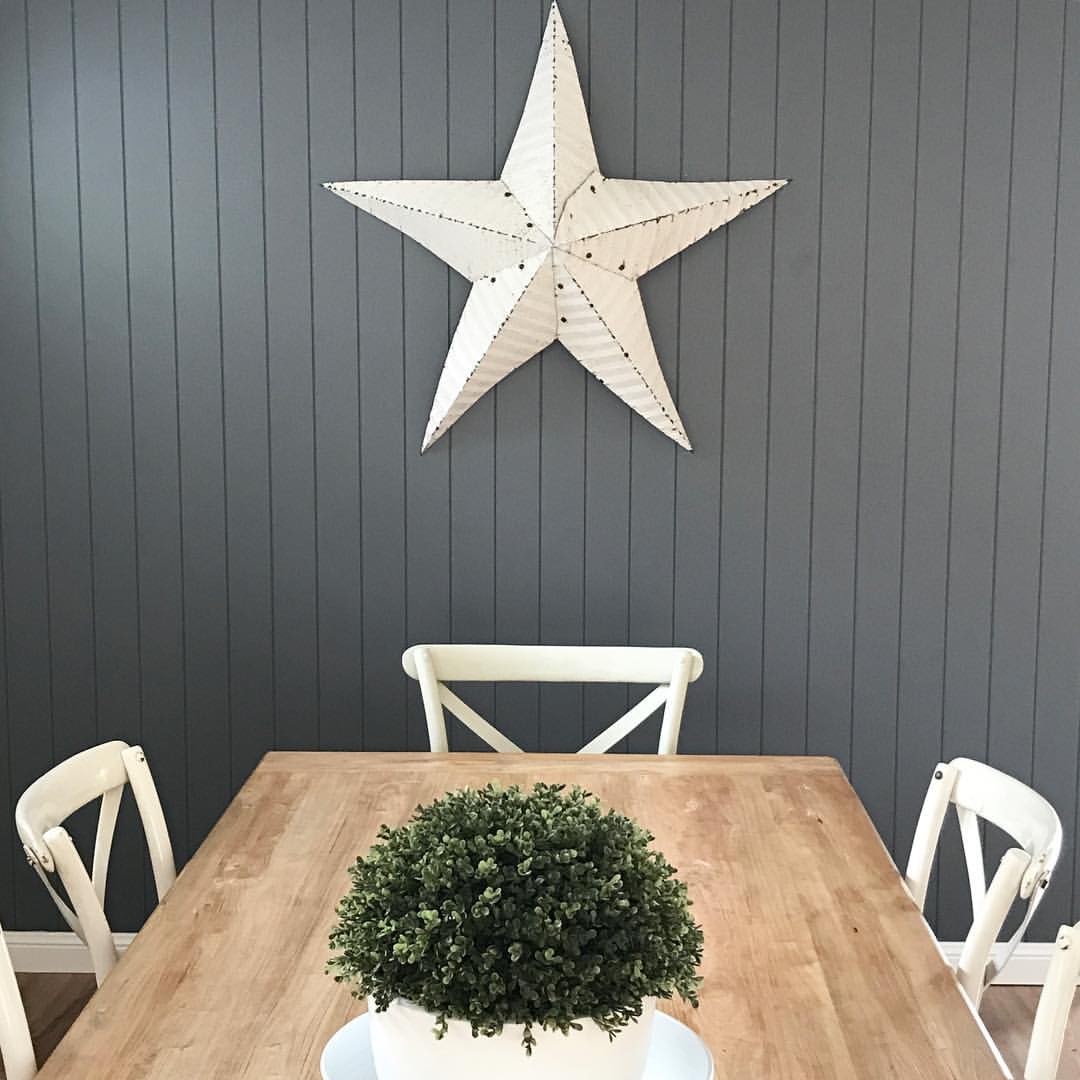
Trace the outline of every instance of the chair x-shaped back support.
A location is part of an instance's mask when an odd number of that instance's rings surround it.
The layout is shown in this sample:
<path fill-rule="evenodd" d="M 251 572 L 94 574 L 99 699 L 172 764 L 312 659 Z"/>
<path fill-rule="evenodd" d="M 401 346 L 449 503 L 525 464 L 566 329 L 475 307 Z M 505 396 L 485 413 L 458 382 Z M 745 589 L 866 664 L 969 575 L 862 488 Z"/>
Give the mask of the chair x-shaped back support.
<path fill-rule="evenodd" d="M 972 923 L 957 966 L 957 979 L 977 1009 L 984 989 L 1001 970 L 1024 935 L 1052 875 L 1062 844 L 1062 829 L 1057 813 L 1045 798 L 1020 781 L 984 763 L 962 758 L 936 765 L 915 832 L 904 881 L 919 907 L 923 907 L 944 820 L 950 803 L 956 809 L 969 882 L 972 905 Z M 986 881 L 980 818 L 1003 830 L 1017 844 L 1005 853 L 988 887 Z M 997 957 L 992 956 L 996 940 L 1014 902 L 1019 898 L 1027 903 L 1021 922 Z"/>
<path fill-rule="evenodd" d="M 90 748 L 60 763 L 35 782 L 21 796 L 16 807 L 16 826 L 27 856 L 68 925 L 88 947 L 99 986 L 119 959 L 104 909 L 106 883 L 113 838 L 124 787 L 131 786 L 146 837 L 158 898 L 162 899 L 176 878 L 173 852 L 159 797 L 142 748 L 115 741 Z M 63 823 L 73 812 L 99 798 L 100 803 L 91 874 L 87 874 L 86 867 Z M 49 876 L 56 873 L 69 899 L 62 897 Z"/>
<path fill-rule="evenodd" d="M 444 684 L 457 681 L 496 682 L 630 683 L 659 684 L 627 712 L 577 752 L 603 754 L 663 706 L 658 753 L 676 754 L 687 685 L 699 677 L 703 669 L 702 655 L 690 648 L 465 644 L 430 644 L 413 646 L 404 653 L 402 661 L 405 671 L 420 684 L 432 752 L 445 752 L 448 748 L 444 706 L 489 746 L 500 752 L 522 752 L 520 748 Z"/>

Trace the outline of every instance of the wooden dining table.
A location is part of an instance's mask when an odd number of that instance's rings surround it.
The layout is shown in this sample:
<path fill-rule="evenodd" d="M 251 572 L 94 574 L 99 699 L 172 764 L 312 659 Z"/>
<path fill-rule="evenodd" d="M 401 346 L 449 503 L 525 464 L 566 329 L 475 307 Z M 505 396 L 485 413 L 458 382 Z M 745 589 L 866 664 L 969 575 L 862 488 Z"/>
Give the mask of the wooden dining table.
<path fill-rule="evenodd" d="M 949 969 L 868 816 L 836 760 L 817 757 L 764 757 L 276 752 L 266 755 L 45 1065 L 40 1079 L 301 1080 L 319 1077 L 320 1052 L 333 1033 L 365 1007 L 324 972 L 336 903 L 349 887 L 347 868 L 372 844 L 380 824 L 401 825 L 418 805 L 452 789 L 492 782 L 527 785 L 539 780 L 579 785 L 646 826 L 685 882 L 706 938 L 699 1009 L 676 1000 L 660 1005 L 699 1033 L 714 1055 L 717 1080 L 725 1078 L 952 1078 L 975 1080 L 1008 1074 Z"/>

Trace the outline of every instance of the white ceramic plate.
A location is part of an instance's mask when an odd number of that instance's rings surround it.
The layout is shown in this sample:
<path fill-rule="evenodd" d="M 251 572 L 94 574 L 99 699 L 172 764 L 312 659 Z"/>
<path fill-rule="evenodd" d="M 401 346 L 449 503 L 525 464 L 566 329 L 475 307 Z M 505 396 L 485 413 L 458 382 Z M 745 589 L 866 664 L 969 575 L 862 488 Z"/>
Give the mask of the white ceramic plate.
<path fill-rule="evenodd" d="M 713 1080 L 714 1072 L 711 1055 L 699 1037 L 683 1024 L 668 1015 L 657 1012 L 654 1024 L 652 1041 L 643 1080 Z M 321 1060 L 321 1073 L 323 1080 L 377 1080 L 371 1053 L 368 1018 L 365 1013 L 351 1021 L 335 1033 L 326 1045 Z"/>

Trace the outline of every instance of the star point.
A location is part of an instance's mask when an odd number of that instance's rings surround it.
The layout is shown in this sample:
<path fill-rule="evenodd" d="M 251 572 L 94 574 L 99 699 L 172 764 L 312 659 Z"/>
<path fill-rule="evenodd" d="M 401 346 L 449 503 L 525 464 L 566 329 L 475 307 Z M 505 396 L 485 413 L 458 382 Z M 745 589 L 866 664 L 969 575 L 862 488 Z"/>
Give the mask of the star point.
<path fill-rule="evenodd" d="M 522 116 L 499 180 L 397 180 L 328 182 L 323 187 L 413 238 L 473 283 L 441 373 L 421 449 L 426 451 L 491 387 L 557 339 L 586 369 L 647 421 L 687 450 L 692 448 L 657 357 L 636 279 L 780 189 L 787 180 L 672 182 L 606 178 L 600 171 L 570 43 L 557 3 L 553 2 Z"/>

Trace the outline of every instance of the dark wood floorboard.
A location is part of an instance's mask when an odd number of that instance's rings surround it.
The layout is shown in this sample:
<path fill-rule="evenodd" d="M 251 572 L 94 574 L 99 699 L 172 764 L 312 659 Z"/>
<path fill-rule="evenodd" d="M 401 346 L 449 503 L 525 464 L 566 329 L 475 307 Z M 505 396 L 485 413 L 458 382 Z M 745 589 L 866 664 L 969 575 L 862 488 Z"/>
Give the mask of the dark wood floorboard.
<path fill-rule="evenodd" d="M 20 973 L 18 980 L 27 1014 L 39 1067 L 56 1046 L 95 991 L 95 980 L 92 974 L 64 974 Z M 0 1065 L 0 1077 L 3 1077 L 3 1069 Z"/>

